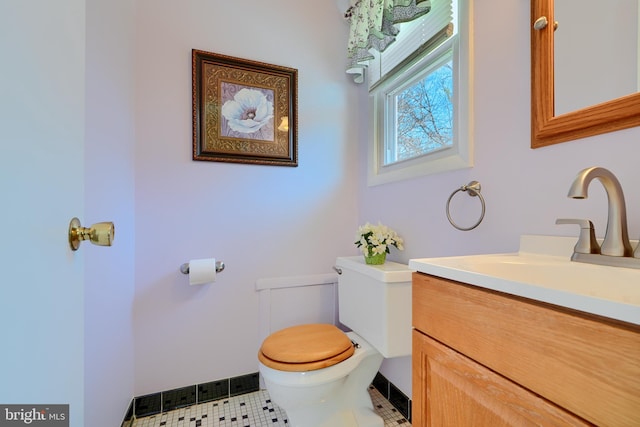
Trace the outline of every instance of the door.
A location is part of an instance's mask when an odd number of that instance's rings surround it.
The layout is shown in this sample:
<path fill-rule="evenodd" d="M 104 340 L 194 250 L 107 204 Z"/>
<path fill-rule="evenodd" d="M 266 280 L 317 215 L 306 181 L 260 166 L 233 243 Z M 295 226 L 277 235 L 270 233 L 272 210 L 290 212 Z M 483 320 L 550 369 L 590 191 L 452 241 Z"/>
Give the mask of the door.
<path fill-rule="evenodd" d="M 71 426 L 81 426 L 84 408 L 83 359 L 83 251 L 71 252 L 66 237 L 70 218 L 83 216 L 83 174 L 85 78 L 85 6 L 83 0 L 68 0 L 63 2 L 7 0 L 0 3 L 0 195 L 2 199 L 0 211 L 0 268 L 0 404 L 69 404 Z"/>
<path fill-rule="evenodd" d="M 497 427 L 520 426 L 586 426 L 591 425 L 481 365 L 424 334 L 414 329 L 413 334 L 413 425 L 418 427 L 427 426 L 455 427 L 462 426 L 484 426 Z"/>

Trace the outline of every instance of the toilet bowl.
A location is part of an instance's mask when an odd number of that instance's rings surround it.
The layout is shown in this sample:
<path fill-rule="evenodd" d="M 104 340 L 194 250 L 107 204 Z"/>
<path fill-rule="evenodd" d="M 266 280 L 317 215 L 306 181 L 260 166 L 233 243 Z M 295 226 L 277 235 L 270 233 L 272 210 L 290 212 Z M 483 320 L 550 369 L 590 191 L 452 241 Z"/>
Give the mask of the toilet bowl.
<path fill-rule="evenodd" d="M 260 373 L 273 402 L 285 411 L 291 427 L 384 427 L 384 421 L 375 413 L 368 390 L 385 357 L 407 356 L 411 354 L 411 272 L 406 265 L 389 262 L 382 266 L 367 266 L 361 257 L 337 258 L 336 266 L 340 270 L 338 284 L 339 317 L 341 322 L 353 331 L 345 332 L 330 324 L 313 324 L 293 326 L 273 333 L 264 340 L 258 355 Z"/>
<path fill-rule="evenodd" d="M 259 365 L 259 371 L 263 378 L 271 399 L 286 412 L 290 424 L 294 427 L 331 427 L 350 426 L 383 427 L 383 420 L 375 414 L 368 390 L 369 385 L 375 376 L 383 359 L 382 355 L 363 339 L 353 332 L 345 333 L 336 328 L 351 344 L 353 351 L 349 357 L 318 369 L 297 371 L 294 362 L 291 367 L 275 369 L 266 365 L 262 358 Z M 306 325 L 301 325 L 301 334 Z M 323 325 L 329 327 L 334 325 Z"/>

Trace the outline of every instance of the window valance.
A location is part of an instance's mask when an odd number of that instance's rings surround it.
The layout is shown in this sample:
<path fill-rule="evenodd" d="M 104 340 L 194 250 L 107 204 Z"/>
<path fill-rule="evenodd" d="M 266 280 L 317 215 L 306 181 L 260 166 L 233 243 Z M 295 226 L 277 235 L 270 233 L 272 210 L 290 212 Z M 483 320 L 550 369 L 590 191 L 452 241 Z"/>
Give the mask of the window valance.
<path fill-rule="evenodd" d="M 362 84 L 364 71 L 368 64 L 374 57 L 370 50 L 382 52 L 394 41 L 399 32 L 396 24 L 411 21 L 428 13 L 431 9 L 431 1 L 427 0 L 351 0 L 351 4 L 344 15 L 350 25 L 350 31 L 347 49 L 348 59 L 347 73 L 354 74 L 354 81 Z"/>

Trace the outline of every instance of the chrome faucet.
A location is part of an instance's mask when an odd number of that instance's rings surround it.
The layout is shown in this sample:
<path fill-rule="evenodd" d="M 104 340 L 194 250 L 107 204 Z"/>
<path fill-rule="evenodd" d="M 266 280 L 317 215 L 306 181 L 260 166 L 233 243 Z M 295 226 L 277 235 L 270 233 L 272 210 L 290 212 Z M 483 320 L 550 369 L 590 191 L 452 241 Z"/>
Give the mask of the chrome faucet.
<path fill-rule="evenodd" d="M 556 224 L 576 223 L 581 224 L 581 242 L 576 246 L 572 260 L 576 261 L 606 265 L 640 268 L 640 244 L 635 255 L 628 236 L 625 199 L 620 183 L 613 173 L 603 167 L 592 167 L 580 171 L 571 186 L 568 194 L 569 198 L 583 199 L 588 197 L 588 187 L 592 180 L 596 178 L 601 182 L 605 189 L 608 200 L 608 220 L 604 238 L 598 252 L 597 243 L 594 239 L 588 239 L 582 235 L 588 235 L 585 229 L 590 229 L 593 236 L 593 226 L 590 221 L 582 220 L 573 220 L 559 219 Z M 591 241 L 588 245 L 583 242 Z"/>
<path fill-rule="evenodd" d="M 604 240 L 601 246 L 601 254 L 612 256 L 633 256 L 633 250 L 630 243 L 627 230 L 626 207 L 623 192 L 620 184 L 617 178 L 608 170 L 601 167 L 592 167 L 582 170 L 576 177 L 569 191 L 568 196 L 575 199 L 583 199 L 588 197 L 587 190 L 590 183 L 594 178 L 598 178 L 606 190 L 608 201 L 608 218 L 606 231 Z"/>

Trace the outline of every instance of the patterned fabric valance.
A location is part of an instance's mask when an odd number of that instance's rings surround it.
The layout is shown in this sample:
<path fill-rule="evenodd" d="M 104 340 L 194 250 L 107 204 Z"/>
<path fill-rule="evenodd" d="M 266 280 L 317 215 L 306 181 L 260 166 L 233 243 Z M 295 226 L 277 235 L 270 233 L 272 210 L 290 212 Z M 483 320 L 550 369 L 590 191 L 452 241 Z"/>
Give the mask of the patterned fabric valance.
<path fill-rule="evenodd" d="M 373 49 L 382 52 L 394 41 L 399 31 L 395 24 L 411 21 L 431 11 L 431 2 L 427 0 L 351 0 L 351 5 L 344 14 L 350 25 L 350 31 L 347 49 L 349 63 L 347 67 L 347 73 L 355 74 L 354 79 L 357 83 L 362 83 L 364 71 L 369 60 L 375 58 L 368 50 Z"/>

